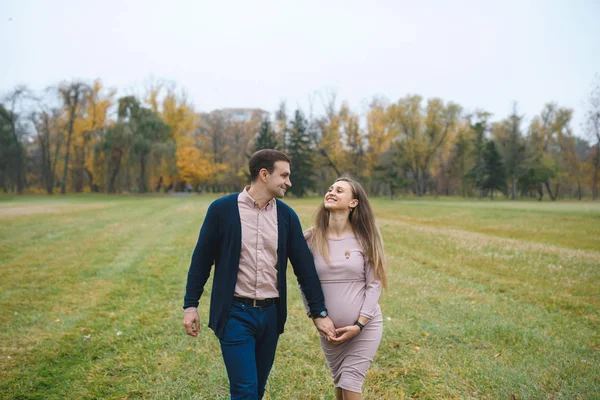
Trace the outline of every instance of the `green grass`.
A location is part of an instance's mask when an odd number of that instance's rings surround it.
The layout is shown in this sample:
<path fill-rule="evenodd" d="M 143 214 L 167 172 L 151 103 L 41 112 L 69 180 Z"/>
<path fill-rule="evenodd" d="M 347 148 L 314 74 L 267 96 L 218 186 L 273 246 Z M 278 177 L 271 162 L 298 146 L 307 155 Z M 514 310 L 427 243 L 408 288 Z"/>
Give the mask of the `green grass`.
<path fill-rule="evenodd" d="M 389 265 L 389 288 L 379 300 L 384 314 L 384 337 L 364 387 L 365 398 L 400 399 L 600 399 L 600 203 L 556 203 L 374 199 L 374 205 L 384 237 Z M 28 399 L 97 398 L 189 399 L 228 398 L 228 383 L 216 338 L 206 326 L 209 293 L 201 300 L 202 333 L 197 339 L 184 335 L 181 306 L 189 260 L 203 217 L 212 197 L 115 197 L 89 196 L 11 198 L 0 202 L 0 398 Z M 305 316 L 293 274 L 289 282 L 289 319 L 282 337 L 265 397 L 273 399 L 333 399 L 333 390 L 315 330 Z M 319 199 L 291 200 L 287 202 L 297 210 L 305 227 L 309 225 Z"/>

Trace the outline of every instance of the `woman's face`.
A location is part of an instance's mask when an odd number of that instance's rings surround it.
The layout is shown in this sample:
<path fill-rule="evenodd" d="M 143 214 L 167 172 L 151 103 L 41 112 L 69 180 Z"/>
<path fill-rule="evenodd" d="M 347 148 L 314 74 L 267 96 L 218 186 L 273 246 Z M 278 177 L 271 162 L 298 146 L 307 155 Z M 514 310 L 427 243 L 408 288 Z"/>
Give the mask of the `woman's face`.
<path fill-rule="evenodd" d="M 331 211 L 345 210 L 349 211 L 358 205 L 358 200 L 353 197 L 351 185 L 345 181 L 338 181 L 333 184 L 330 187 L 324 197 L 324 204 L 325 208 Z"/>

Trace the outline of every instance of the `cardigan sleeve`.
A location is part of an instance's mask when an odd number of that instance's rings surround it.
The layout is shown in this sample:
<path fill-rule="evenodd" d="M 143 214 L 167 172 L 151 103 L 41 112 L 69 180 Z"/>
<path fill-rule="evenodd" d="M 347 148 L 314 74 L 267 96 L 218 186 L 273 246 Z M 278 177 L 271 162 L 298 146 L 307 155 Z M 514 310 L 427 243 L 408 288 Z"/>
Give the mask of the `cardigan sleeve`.
<path fill-rule="evenodd" d="M 289 237 L 289 246 L 288 255 L 302 292 L 303 296 L 306 300 L 310 314 L 317 314 L 326 309 L 324 301 L 324 297 L 319 279 L 315 268 L 313 256 L 310 251 L 301 229 L 301 225 L 296 213 L 290 210 L 290 217 L 291 219 Z"/>
<path fill-rule="evenodd" d="M 219 218 L 216 204 L 213 202 L 207 211 L 204 221 L 202 225 L 197 243 L 193 252 L 187 278 L 186 291 L 184 298 L 184 309 L 188 307 L 197 307 L 205 285 L 210 274 L 211 268 L 214 263 L 218 245 L 218 226 Z"/>

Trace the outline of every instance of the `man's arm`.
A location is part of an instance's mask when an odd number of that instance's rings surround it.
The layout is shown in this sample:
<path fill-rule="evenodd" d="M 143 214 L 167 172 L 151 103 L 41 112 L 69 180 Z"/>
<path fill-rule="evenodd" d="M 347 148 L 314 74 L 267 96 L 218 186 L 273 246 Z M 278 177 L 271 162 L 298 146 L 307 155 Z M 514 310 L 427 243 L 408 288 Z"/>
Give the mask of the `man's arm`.
<path fill-rule="evenodd" d="M 308 304 L 309 312 L 311 316 L 317 316 L 322 315 L 325 311 L 325 317 L 313 318 L 315 325 L 319 331 L 324 337 L 329 338 L 335 337 L 335 328 L 330 318 L 326 315 L 326 311 L 322 289 L 315 267 L 313 257 L 302 232 L 300 221 L 295 213 L 291 210 L 290 237 L 288 255 L 302 292 Z"/>
<path fill-rule="evenodd" d="M 290 239 L 289 244 L 288 256 L 290 260 L 295 274 L 308 303 L 308 307 L 312 316 L 325 310 L 324 298 L 320 282 L 316 271 L 312 254 L 303 236 L 299 220 L 295 213 L 291 211 Z"/>
<path fill-rule="evenodd" d="M 196 246 L 192 255 L 187 281 L 183 308 L 193 307 L 197 307 L 210 273 L 211 268 L 214 262 L 218 244 L 218 216 L 213 202 L 207 211 L 199 236 Z"/>
<path fill-rule="evenodd" d="M 199 331 L 199 316 L 197 310 L 200 298 L 204 290 L 204 286 L 210 274 L 211 267 L 214 262 L 217 249 L 218 223 L 218 215 L 213 202 L 208 209 L 202 226 L 196 246 L 193 252 L 186 285 L 186 293 L 184 299 L 184 324 L 187 334 L 191 336 L 197 336 Z"/>

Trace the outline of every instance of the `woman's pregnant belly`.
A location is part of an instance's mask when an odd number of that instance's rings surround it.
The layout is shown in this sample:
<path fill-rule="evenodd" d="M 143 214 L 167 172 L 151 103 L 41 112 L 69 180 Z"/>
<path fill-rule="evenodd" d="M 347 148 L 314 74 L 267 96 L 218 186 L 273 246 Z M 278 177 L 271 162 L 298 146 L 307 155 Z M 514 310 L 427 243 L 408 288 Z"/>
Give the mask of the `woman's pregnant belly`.
<path fill-rule="evenodd" d="M 364 301 L 364 282 L 355 281 L 349 282 L 322 282 L 322 288 L 324 295 L 326 307 L 330 318 L 336 328 L 352 325 L 358 319 L 360 311 Z"/>

